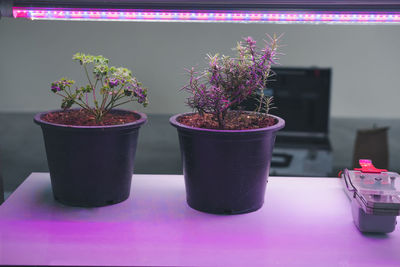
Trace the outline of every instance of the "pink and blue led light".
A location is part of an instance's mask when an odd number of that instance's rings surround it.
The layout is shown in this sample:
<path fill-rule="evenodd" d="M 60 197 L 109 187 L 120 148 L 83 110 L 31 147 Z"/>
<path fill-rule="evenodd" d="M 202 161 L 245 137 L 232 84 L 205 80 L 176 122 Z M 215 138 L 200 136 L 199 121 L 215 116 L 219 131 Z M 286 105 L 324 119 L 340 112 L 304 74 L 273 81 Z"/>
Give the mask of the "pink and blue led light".
<path fill-rule="evenodd" d="M 396 24 L 400 23 L 400 12 L 394 12 L 390 13 L 386 12 L 381 13 L 377 12 L 372 13 L 368 12 L 353 13 L 345 12 L 301 12 L 279 11 L 211 11 L 171 10 L 110 10 L 90 9 L 86 10 L 78 9 L 49 9 L 14 7 L 13 12 L 14 18 L 23 18 L 45 20 L 108 21 L 106 20 L 119 21 L 143 21 L 188 22 L 231 22 L 254 23 L 305 23 L 316 24 L 320 23 L 345 24 L 379 24 L 383 23 L 390 24 Z"/>

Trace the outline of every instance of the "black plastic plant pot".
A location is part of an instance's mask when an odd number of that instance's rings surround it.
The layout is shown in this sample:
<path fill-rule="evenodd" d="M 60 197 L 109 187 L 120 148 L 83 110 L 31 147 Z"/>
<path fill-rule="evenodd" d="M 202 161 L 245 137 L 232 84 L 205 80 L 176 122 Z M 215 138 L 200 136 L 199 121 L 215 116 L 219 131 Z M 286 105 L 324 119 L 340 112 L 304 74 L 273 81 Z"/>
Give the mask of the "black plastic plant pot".
<path fill-rule="evenodd" d="M 271 115 L 276 121 L 275 125 L 264 128 L 249 130 L 217 130 L 198 128 L 187 126 L 179 122 L 179 117 L 190 113 L 176 115 L 170 118 L 170 123 L 177 128 L 181 151 L 186 190 L 187 202 L 190 207 L 200 211 L 218 214 L 237 214 L 255 211 L 263 206 L 273 148 L 277 131 L 285 126 L 284 119 Z"/>
<path fill-rule="evenodd" d="M 129 197 L 139 130 L 140 126 L 147 121 L 146 115 L 138 112 L 133 112 L 137 118 L 135 122 L 118 125 L 106 126 L 70 126 L 50 123 L 41 119 L 47 112 L 37 114 L 33 121 L 41 126 L 43 133 L 54 198 L 61 203 L 72 206 L 89 207 L 96 207 L 114 204 L 124 201 Z M 128 112 L 117 109 L 112 112 Z"/>

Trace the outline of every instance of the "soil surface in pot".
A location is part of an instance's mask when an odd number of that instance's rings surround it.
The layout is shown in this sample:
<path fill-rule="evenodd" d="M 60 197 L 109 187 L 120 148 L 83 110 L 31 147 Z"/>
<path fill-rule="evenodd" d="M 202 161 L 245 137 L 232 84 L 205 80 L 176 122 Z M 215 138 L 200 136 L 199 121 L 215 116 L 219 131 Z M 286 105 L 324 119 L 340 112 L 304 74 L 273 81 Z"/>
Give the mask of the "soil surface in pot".
<path fill-rule="evenodd" d="M 70 110 L 60 111 L 54 112 L 50 112 L 41 117 L 41 119 L 47 122 L 58 124 L 66 125 L 81 126 L 96 126 L 113 125 L 117 125 L 124 124 L 136 121 L 137 119 L 134 113 L 128 112 L 111 112 L 106 114 L 101 122 L 96 122 L 94 115 L 85 110 L 81 109 L 72 109 Z"/>
<path fill-rule="evenodd" d="M 225 126 L 223 130 L 243 130 L 263 128 L 271 126 L 276 124 L 276 120 L 272 117 L 268 116 L 262 116 L 254 114 L 245 113 L 241 113 L 237 116 L 237 112 L 231 112 L 226 115 L 225 120 Z M 217 118 L 216 118 L 211 114 L 205 114 L 202 116 L 196 113 L 179 117 L 178 122 L 188 126 L 200 128 L 211 129 L 220 129 Z"/>

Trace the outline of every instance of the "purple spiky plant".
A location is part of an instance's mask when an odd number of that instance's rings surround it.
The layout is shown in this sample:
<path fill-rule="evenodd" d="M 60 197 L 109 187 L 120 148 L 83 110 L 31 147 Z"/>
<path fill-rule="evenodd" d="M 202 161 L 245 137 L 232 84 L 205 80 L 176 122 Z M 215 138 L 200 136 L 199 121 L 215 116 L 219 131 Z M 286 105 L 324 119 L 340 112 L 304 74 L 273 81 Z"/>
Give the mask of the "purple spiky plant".
<path fill-rule="evenodd" d="M 238 105 L 247 98 L 252 95 L 257 95 L 258 103 L 255 111 L 259 113 L 268 113 L 272 102 L 272 97 L 264 95 L 264 90 L 271 75 L 271 66 L 277 62 L 278 50 L 280 37 L 275 34 L 272 36 L 267 35 L 268 40 L 264 40 L 265 43 L 263 48 L 258 48 L 255 40 L 251 37 L 244 38 L 244 40 L 238 43 L 236 48 L 234 48 L 237 52 L 237 57 L 221 56 L 218 54 L 206 56 L 210 64 L 202 71 L 198 72 L 193 68 L 188 70 L 190 78 L 189 83 L 181 89 L 191 94 L 187 99 L 187 105 L 202 115 L 206 113 L 211 114 L 218 122 L 219 128 L 224 129 L 226 115 L 233 107 Z"/>

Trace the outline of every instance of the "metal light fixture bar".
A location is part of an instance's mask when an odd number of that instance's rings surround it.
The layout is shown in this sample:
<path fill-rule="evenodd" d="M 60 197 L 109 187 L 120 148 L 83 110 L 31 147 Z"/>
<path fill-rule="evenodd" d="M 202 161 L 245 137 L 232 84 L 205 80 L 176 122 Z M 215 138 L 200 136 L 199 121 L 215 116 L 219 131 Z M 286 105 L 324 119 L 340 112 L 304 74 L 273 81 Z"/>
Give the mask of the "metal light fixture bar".
<path fill-rule="evenodd" d="M 391 11 L 396 10 L 400 11 L 400 4 L 398 0 L 185 0 L 149 0 L 145 1 L 141 0 L 104 0 L 102 1 L 96 0 L 14 0 L 14 7 L 41 7 L 64 8 L 86 8 L 113 9 L 142 9 L 197 10 L 257 10 L 261 11 L 274 10 L 279 10 L 328 11 Z"/>
<path fill-rule="evenodd" d="M 117 1 L 98 1 L 92 0 L 78 1 L 74 0 L 64 1 L 40 1 L 28 1 L 24 0 L 2 1 L 11 3 L 12 13 L 9 9 L 1 14 L 19 18 L 53 20 L 124 21 L 157 21 L 180 22 L 230 22 L 253 23 L 307 23 L 316 24 L 321 23 L 344 24 L 400 24 L 400 1 L 386 0 L 379 1 L 365 0 L 347 0 L 326 1 L 308 0 L 300 1 L 290 0 L 260 1 L 219 0 L 211 1 L 207 0 L 203 1 L 172 1 L 168 0 L 148 1 L 123 0 Z"/>
<path fill-rule="evenodd" d="M 359 13 L 337 12 L 302 12 L 274 11 L 270 12 L 252 11 L 214 11 L 206 10 L 202 11 L 162 10 L 115 10 L 93 9 L 86 10 L 78 9 L 67 9 L 13 8 L 13 16 L 16 18 L 24 18 L 42 20 L 65 20 L 88 21 L 153 21 L 176 22 L 228 22 L 251 23 L 311 23 L 315 24 L 322 23 L 347 24 L 377 24 L 381 23 L 394 24 L 400 23 L 400 12 L 392 13 Z"/>

